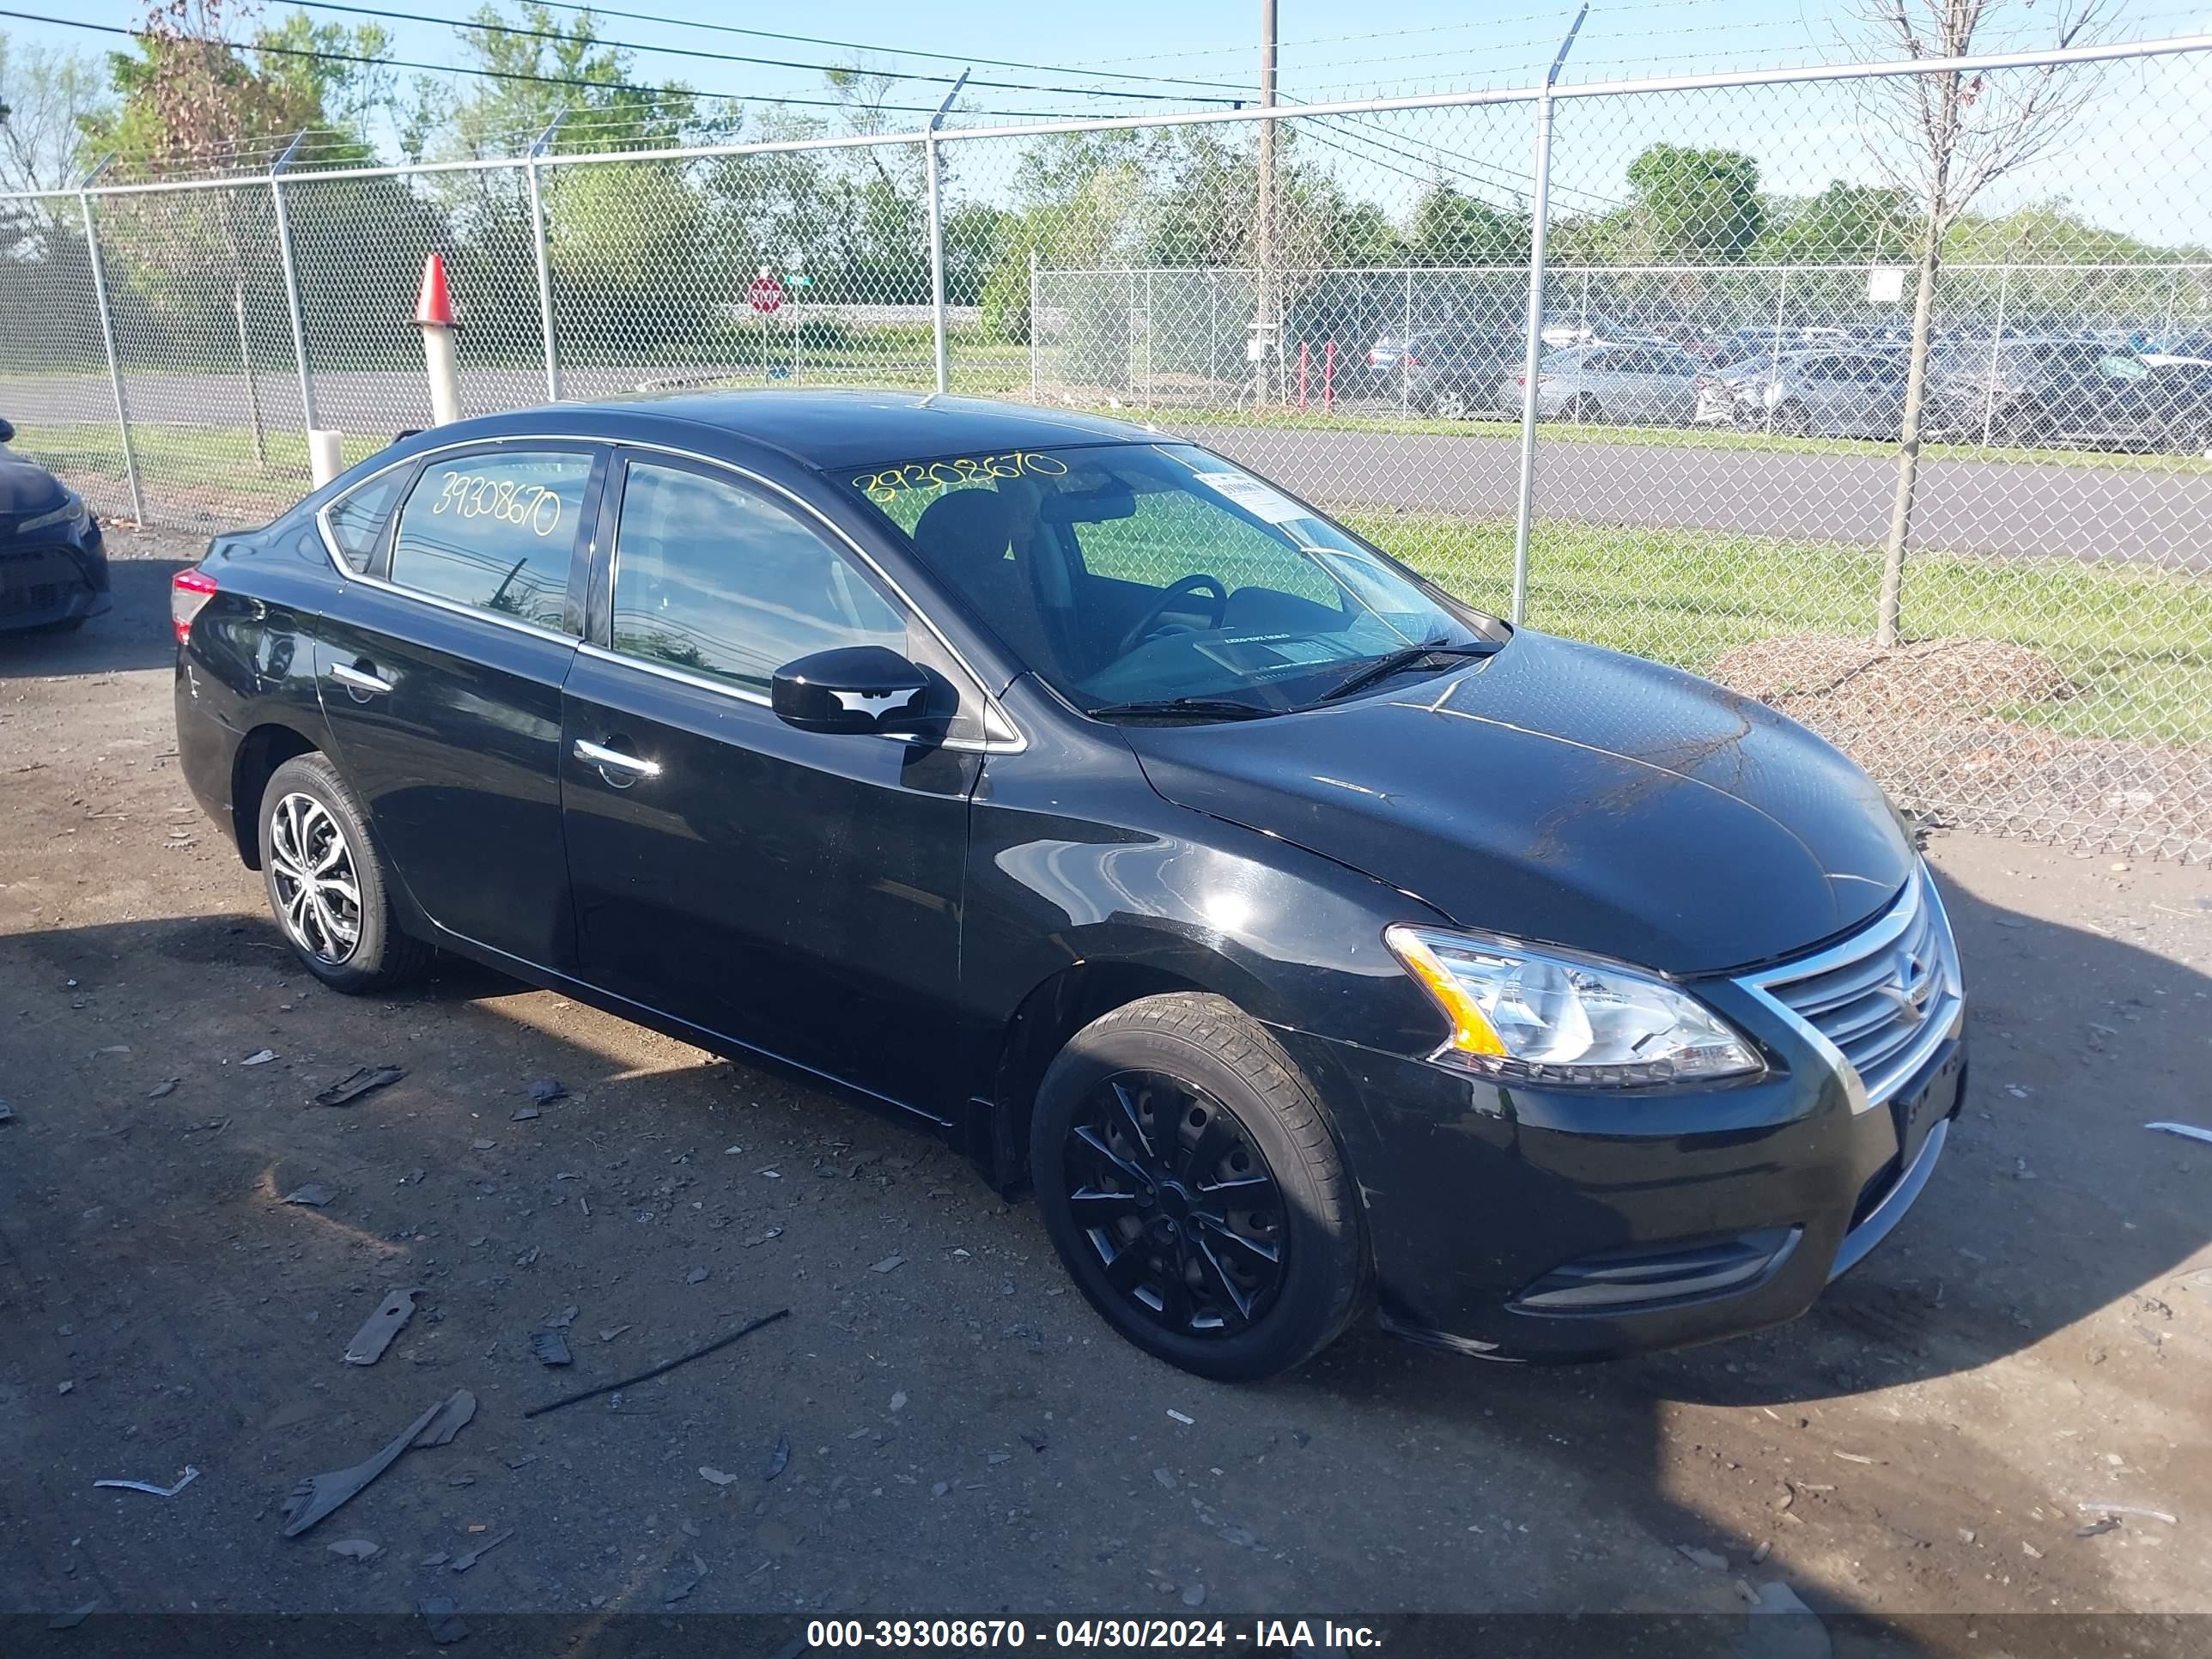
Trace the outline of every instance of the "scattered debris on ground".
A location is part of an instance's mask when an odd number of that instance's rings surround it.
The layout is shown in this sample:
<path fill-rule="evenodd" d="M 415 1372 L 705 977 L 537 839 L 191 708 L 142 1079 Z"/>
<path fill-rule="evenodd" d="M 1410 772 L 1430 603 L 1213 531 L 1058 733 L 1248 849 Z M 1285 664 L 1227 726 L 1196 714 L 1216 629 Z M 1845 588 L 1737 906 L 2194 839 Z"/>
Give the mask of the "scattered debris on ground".
<path fill-rule="evenodd" d="M 356 1334 L 342 1358 L 345 1364 L 365 1366 L 374 1364 L 416 1311 L 415 1297 L 423 1292 L 420 1286 L 393 1289 Z"/>
<path fill-rule="evenodd" d="M 183 1470 L 179 1478 L 171 1486 L 165 1488 L 149 1482 L 127 1479 L 107 1478 L 94 1480 L 94 1487 L 122 1489 L 137 1492 L 164 1498 L 174 1497 L 198 1477 L 199 1471 L 188 1464 Z"/>
<path fill-rule="evenodd" d="M 543 1364 L 549 1367 L 566 1366 L 573 1363 L 573 1354 L 562 1332 L 555 1329 L 542 1329 L 533 1334 L 531 1339 L 531 1352 Z"/>
<path fill-rule="evenodd" d="M 541 1105 L 565 1097 L 568 1092 L 558 1079 L 548 1077 L 532 1080 L 526 1086 L 526 1091 L 532 1100 Z"/>
<path fill-rule="evenodd" d="M 319 1107 L 341 1107 L 349 1104 L 368 1094 L 401 1080 L 406 1074 L 403 1068 L 388 1066 L 360 1067 L 345 1079 L 313 1096 L 311 1104 Z"/>
<path fill-rule="evenodd" d="M 515 1529 L 510 1528 L 486 1539 L 471 1548 L 453 1557 L 449 1564 L 449 1570 L 457 1573 L 466 1571 L 474 1565 L 482 1556 L 514 1537 Z"/>
<path fill-rule="evenodd" d="M 2172 1121 L 2160 1121 L 2146 1124 L 2146 1128 L 2206 1142 L 2212 1143 L 2212 1129 Z"/>
<path fill-rule="evenodd" d="M 413 1424 L 371 1457 L 350 1468 L 308 1477 L 301 1480 L 283 1504 L 288 1521 L 283 1535 L 297 1537 L 362 1491 L 411 1448 L 440 1446 L 448 1443 L 476 1413 L 477 1398 L 465 1388 L 425 1411 Z"/>
<path fill-rule="evenodd" d="M 716 1340 L 637 1374 L 562 1397 L 527 1410 L 522 1414 L 526 1418 L 533 1418 L 599 1395 L 625 1389 L 715 1352 L 757 1330 L 788 1315 L 790 1309 L 785 1308 L 762 1316 Z"/>
<path fill-rule="evenodd" d="M 284 1195 L 281 1200 L 283 1204 L 310 1207 L 323 1207 L 330 1203 L 333 1196 L 331 1190 L 324 1183 L 312 1182 L 304 1185 Z"/>
<path fill-rule="evenodd" d="M 445 1597 L 430 1596 L 421 1599 L 417 1606 L 428 1627 L 428 1633 L 434 1644 L 445 1645 L 458 1642 L 468 1634 L 467 1627 L 457 1615 L 456 1604 Z"/>
<path fill-rule="evenodd" d="M 331 1553 L 361 1562 L 366 1562 L 382 1553 L 382 1547 L 371 1540 L 358 1537 L 336 1540 L 326 1547 Z"/>
<path fill-rule="evenodd" d="M 257 1066 L 274 1061 L 278 1057 L 272 1049 L 264 1048 L 244 1058 L 240 1064 L 247 1066 Z"/>

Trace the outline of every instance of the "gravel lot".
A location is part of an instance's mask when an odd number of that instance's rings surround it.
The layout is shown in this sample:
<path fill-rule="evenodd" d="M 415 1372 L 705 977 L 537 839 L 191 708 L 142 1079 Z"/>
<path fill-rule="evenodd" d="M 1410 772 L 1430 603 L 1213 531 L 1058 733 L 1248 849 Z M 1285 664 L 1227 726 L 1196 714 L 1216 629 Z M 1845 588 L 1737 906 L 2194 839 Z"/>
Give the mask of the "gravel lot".
<path fill-rule="evenodd" d="M 1113 1338 L 1067 1286 L 1031 1209 L 1001 1204 L 956 1157 L 908 1129 L 470 967 L 392 1002 L 335 997 L 294 966 L 250 874 L 189 801 L 173 763 L 165 586 L 189 543 L 116 533 L 118 609 L 75 637 L 0 641 L 0 1610 L 404 1611 L 441 1594 L 465 1610 L 1103 1613 L 1741 1610 L 1738 1583 L 1787 1583 L 1826 1616 L 2212 1611 L 2212 1146 L 2143 1130 L 2151 1118 L 2212 1124 L 2212 870 L 2136 865 L 1955 834 L 1935 842 L 1973 994 L 1973 1096 L 1921 1209 L 1887 1248 L 1796 1327 L 1724 1346 L 1606 1367 L 1537 1370 L 1480 1365 L 1358 1333 L 1294 1379 L 1258 1389 L 1213 1388 L 1149 1361 Z M 459 1387 L 481 1405 L 451 1445 L 414 1452 L 304 1538 L 281 1538 L 283 1498 L 302 1476 L 356 1463 Z M 526 1407 L 643 1368 L 785 1306 L 789 1318 L 621 1396 L 526 1420 Z M 390 1288 L 421 1285 L 420 1310 L 374 1367 L 341 1363 L 349 1339 Z M 2039 1626 L 1936 1622 L 1931 1646 L 2031 1652 Z M 357 1066 L 390 1063 L 405 1078 L 343 1109 L 306 1103 Z M 573 1306 L 565 1370 L 532 1358 L 532 1334 Z M 170 1482 L 189 1464 L 199 1477 L 173 1498 L 93 1487 L 101 1476 Z M 2141 1651 L 2194 1642 L 2203 1623 L 2141 1624 Z M 424 1561 L 514 1530 L 464 1575 Z M 2104 1502 L 2165 1511 L 2081 1537 Z M 330 1189 L 321 1208 L 278 1201 L 308 1182 Z M 545 1076 L 568 1092 L 518 1120 Z M 381 1547 L 364 1562 L 326 1547 L 351 1538 Z"/>

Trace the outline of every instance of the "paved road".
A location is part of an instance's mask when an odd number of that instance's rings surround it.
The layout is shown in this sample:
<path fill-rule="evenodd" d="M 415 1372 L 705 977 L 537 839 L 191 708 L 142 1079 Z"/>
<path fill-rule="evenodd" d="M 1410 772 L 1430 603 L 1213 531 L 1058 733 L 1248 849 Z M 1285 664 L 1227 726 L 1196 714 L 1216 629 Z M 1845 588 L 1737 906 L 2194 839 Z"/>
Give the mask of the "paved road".
<path fill-rule="evenodd" d="M 1895 468 L 1885 454 L 1814 454 L 1567 439 L 1547 431 L 1540 449 L 1539 512 L 1564 519 L 1879 544 L 1886 527 Z M 2212 471 L 2101 465 L 2088 458 L 2075 465 L 1933 459 L 1924 465 L 1913 535 L 1916 548 L 2148 562 L 2196 573 L 2212 572 Z M 1312 499 L 1334 506 L 1374 505 L 1474 517 L 1500 517 L 1512 511 L 1516 451 L 1510 439 L 1207 425 L 1193 434 Z M 352 434 L 384 434 L 428 422 L 422 377 L 392 370 L 319 373 L 314 380 L 319 419 Z M 131 374 L 125 386 L 134 419 L 153 423 L 245 425 L 244 384 L 236 375 Z M 0 380 L 0 410 L 24 428 L 24 447 L 35 453 L 40 421 L 111 422 L 113 410 L 105 379 Z M 475 413 L 541 401 L 544 381 L 534 369 L 481 368 L 464 372 L 464 404 Z M 572 369 L 564 388 L 571 397 L 605 396 L 671 372 L 642 368 Z M 273 430 L 299 427 L 297 381 L 282 374 L 264 376 L 258 388 L 264 416 Z"/>

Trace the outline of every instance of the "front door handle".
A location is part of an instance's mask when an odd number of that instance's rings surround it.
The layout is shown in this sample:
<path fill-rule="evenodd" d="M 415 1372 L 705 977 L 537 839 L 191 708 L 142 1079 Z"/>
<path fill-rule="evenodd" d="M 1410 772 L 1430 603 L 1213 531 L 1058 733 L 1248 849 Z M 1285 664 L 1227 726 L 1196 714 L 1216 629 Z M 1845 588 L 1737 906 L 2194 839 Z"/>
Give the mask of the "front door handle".
<path fill-rule="evenodd" d="M 341 663 L 334 665 L 329 670 L 330 677 L 356 693 L 366 695 L 389 693 L 394 689 L 393 684 L 366 668 Z"/>
<path fill-rule="evenodd" d="M 619 773 L 629 781 L 658 777 L 662 769 L 658 762 L 641 758 L 579 738 L 574 743 L 573 752 L 577 758 L 599 769 L 603 774 Z M 615 782 L 613 776 L 607 781 Z"/>

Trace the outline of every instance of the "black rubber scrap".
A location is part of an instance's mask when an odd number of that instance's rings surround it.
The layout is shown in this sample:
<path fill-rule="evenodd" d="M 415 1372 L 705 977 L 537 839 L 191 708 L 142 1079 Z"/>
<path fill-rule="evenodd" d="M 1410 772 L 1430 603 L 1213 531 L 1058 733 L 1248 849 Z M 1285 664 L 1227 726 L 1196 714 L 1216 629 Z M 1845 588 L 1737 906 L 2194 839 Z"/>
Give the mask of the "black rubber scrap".
<path fill-rule="evenodd" d="M 565 1366 L 572 1364 L 573 1355 L 562 1334 L 559 1330 L 542 1329 L 533 1334 L 530 1342 L 532 1354 L 546 1366 Z"/>
<path fill-rule="evenodd" d="M 434 1644 L 443 1645 L 459 1641 L 468 1634 L 467 1626 L 457 1616 L 456 1604 L 449 1598 L 431 1596 L 422 1598 L 419 1604 L 420 1610 L 428 1626 L 428 1632 Z"/>
<path fill-rule="evenodd" d="M 317 1106 L 335 1107 L 348 1105 L 367 1094 L 402 1079 L 406 1074 L 404 1069 L 391 1066 L 362 1066 L 343 1079 L 313 1096 L 311 1103 Z"/>

